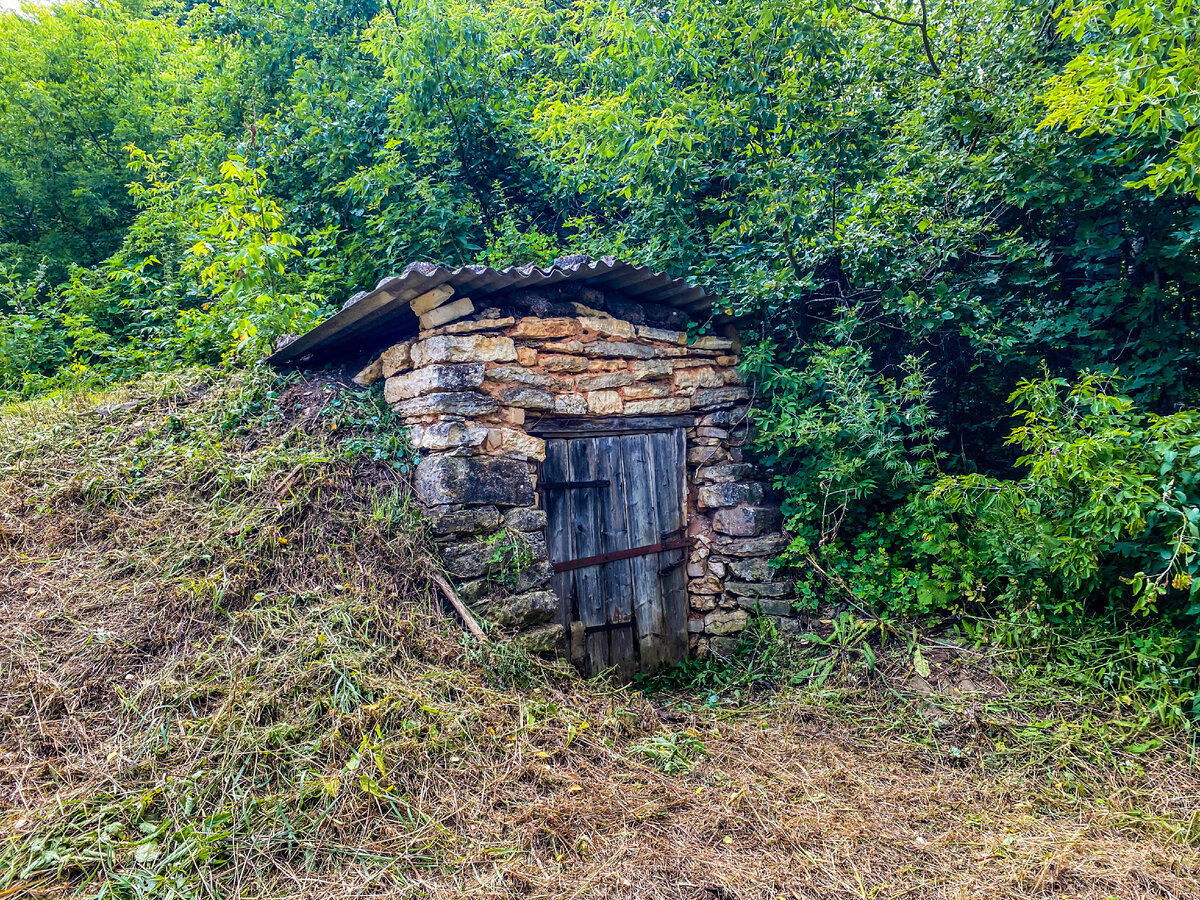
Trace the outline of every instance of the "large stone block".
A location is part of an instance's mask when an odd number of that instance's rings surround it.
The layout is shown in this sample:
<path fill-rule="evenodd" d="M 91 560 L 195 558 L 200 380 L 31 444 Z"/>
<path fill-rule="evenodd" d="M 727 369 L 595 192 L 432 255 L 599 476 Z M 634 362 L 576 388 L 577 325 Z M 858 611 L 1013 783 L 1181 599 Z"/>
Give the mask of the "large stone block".
<path fill-rule="evenodd" d="M 517 549 L 507 544 L 494 543 L 479 537 L 442 548 L 442 556 L 447 572 L 458 579 L 473 578 L 483 575 L 492 575 L 510 581 L 514 580 L 517 573 L 510 571 L 525 557 L 522 567 L 546 560 L 547 555 L 544 535 L 538 532 L 520 535 L 523 546 Z"/>
<path fill-rule="evenodd" d="M 380 357 L 382 368 L 382 375 L 388 377 L 398 372 L 411 368 L 411 350 L 415 341 L 402 341 L 384 350 Z"/>
<path fill-rule="evenodd" d="M 701 486 L 697 492 L 697 503 L 700 508 L 707 509 L 735 506 L 741 504 L 756 504 L 762 501 L 764 492 L 762 484 L 756 483 L 725 482 L 725 483 L 708 484 Z"/>
<path fill-rule="evenodd" d="M 585 334 L 589 333 L 605 337 L 614 337 L 626 340 L 632 340 L 635 335 L 634 325 L 627 321 L 604 316 L 605 317 L 580 317 L 579 322 L 584 330 Z"/>
<path fill-rule="evenodd" d="M 540 562 L 525 567 L 505 582 L 484 578 L 466 582 L 458 585 L 458 592 L 463 602 L 473 603 L 543 588 L 550 583 L 553 573 L 552 566 L 547 562 Z"/>
<path fill-rule="evenodd" d="M 455 511 L 431 516 L 430 521 L 435 534 L 442 535 L 475 534 L 494 531 L 502 522 L 500 512 L 493 506 L 486 506 Z"/>
<path fill-rule="evenodd" d="M 483 363 L 467 363 L 455 365 L 433 365 L 390 377 L 385 384 L 384 397 L 387 402 L 394 403 L 437 391 L 466 391 L 478 387 L 482 384 L 484 373 Z"/>
<path fill-rule="evenodd" d="M 446 392 L 432 393 L 396 403 L 393 407 L 398 414 L 405 417 L 415 417 L 433 415 L 460 416 L 469 417 L 481 415 L 494 411 L 498 405 L 495 399 L 487 395 L 471 391 L 464 392 Z"/>
<path fill-rule="evenodd" d="M 574 355 L 550 354 L 538 354 L 537 359 L 538 364 L 548 372 L 571 373 L 583 372 L 588 370 L 588 361 L 580 356 Z"/>
<path fill-rule="evenodd" d="M 782 515 L 776 507 L 738 506 L 729 508 L 718 509 L 713 518 L 713 528 L 716 532 L 736 537 L 756 537 L 779 529 L 782 522 Z"/>
<path fill-rule="evenodd" d="M 558 382 L 555 378 L 545 373 L 530 369 L 520 365 L 500 365 L 486 370 L 485 377 L 490 381 L 507 384 L 520 384 L 528 386 L 547 388 L 553 387 Z"/>
<path fill-rule="evenodd" d="M 700 482 L 720 482 L 743 481 L 753 476 L 753 467 L 748 464 L 735 464 L 731 463 L 708 466 L 699 468 L 696 474 L 696 480 Z"/>
<path fill-rule="evenodd" d="M 712 547 L 713 551 L 723 556 L 736 557 L 773 557 L 781 553 L 788 543 L 788 539 L 782 534 L 771 534 L 753 538 L 739 538 L 719 536 L 714 539 Z"/>
<path fill-rule="evenodd" d="M 581 391 L 609 390 L 632 384 L 634 375 L 627 371 L 617 371 L 592 375 L 582 375 L 576 379 L 576 388 Z"/>
<path fill-rule="evenodd" d="M 468 298 L 464 297 L 436 308 L 419 316 L 419 326 L 422 331 L 436 328 L 472 314 L 475 310 L 473 302 Z"/>
<path fill-rule="evenodd" d="M 515 455 L 528 459 L 544 460 L 546 452 L 545 443 L 542 439 L 521 430 L 500 427 L 489 429 L 487 438 L 484 443 L 485 450 Z"/>
<path fill-rule="evenodd" d="M 716 337 L 711 335 L 699 338 L 690 345 L 693 348 L 700 350 L 729 350 L 733 348 L 733 342 L 729 340 Z"/>
<path fill-rule="evenodd" d="M 749 400 L 751 396 L 750 389 L 743 387 L 717 387 L 697 391 L 694 400 L 695 409 L 706 410 L 732 406 Z M 704 424 L 717 424 L 707 422 Z"/>
<path fill-rule="evenodd" d="M 520 632 L 511 638 L 513 644 L 528 653 L 551 653 L 562 649 L 565 643 L 565 630 L 561 624 L 554 623 L 537 627 L 529 630 Z"/>
<path fill-rule="evenodd" d="M 415 449 L 439 451 L 481 446 L 487 436 L 488 429 L 484 426 L 472 422 L 460 420 L 448 420 L 427 424 L 414 424 L 409 429 L 410 439 Z"/>
<path fill-rule="evenodd" d="M 751 558 L 734 560 L 729 563 L 729 568 L 735 578 L 745 582 L 766 582 L 775 578 L 778 570 L 770 565 L 766 559 Z"/>
<path fill-rule="evenodd" d="M 782 581 L 774 582 L 741 582 L 729 581 L 725 586 L 728 592 L 739 597 L 785 597 L 791 594 L 793 589 L 791 582 Z"/>
<path fill-rule="evenodd" d="M 547 622 L 553 618 L 558 609 L 558 599 L 555 594 L 549 591 L 532 591 L 525 593 L 493 599 L 478 605 L 477 611 L 484 619 L 506 628 L 527 628 Z"/>
<path fill-rule="evenodd" d="M 681 413 L 685 412 L 691 407 L 687 398 L 673 397 L 664 398 L 643 400 L 633 400 L 626 403 L 625 412 L 629 415 L 660 415 Z"/>
<path fill-rule="evenodd" d="M 720 373 L 708 366 L 698 366 L 700 367 L 678 368 L 673 375 L 673 384 L 676 390 L 693 390 L 697 388 L 711 388 L 720 387 L 725 384 L 725 380 Z"/>
<path fill-rule="evenodd" d="M 587 407 L 589 415 L 618 415 L 622 413 L 624 408 L 621 396 L 617 391 L 611 390 L 588 391 L 587 398 Z"/>
<path fill-rule="evenodd" d="M 635 328 L 635 332 L 638 338 L 646 340 L 660 341 L 673 344 L 686 344 L 687 338 L 686 332 L 663 329 L 647 326 L 640 326 Z"/>
<path fill-rule="evenodd" d="M 516 349 L 513 341 L 510 337 L 484 334 L 437 335 L 418 342 L 411 348 L 412 364 L 417 367 L 440 363 L 485 362 L 507 362 L 516 360 Z"/>
<path fill-rule="evenodd" d="M 555 395 L 546 389 L 526 386 L 514 386 L 500 389 L 500 400 L 507 406 L 529 409 L 542 410 L 552 410 L 555 405 Z"/>
<path fill-rule="evenodd" d="M 738 601 L 740 607 L 748 612 L 760 615 L 779 617 L 786 617 L 794 614 L 791 601 L 784 599 L 776 599 L 754 596 L 739 596 Z"/>
<path fill-rule="evenodd" d="M 547 526 L 547 515 L 544 510 L 528 508 L 515 507 L 505 512 L 503 518 L 505 527 L 516 531 L 525 532 L 543 531 Z"/>
<path fill-rule="evenodd" d="M 578 394 L 560 394 L 555 397 L 554 408 L 554 412 L 561 415 L 587 415 L 587 404 L 585 396 Z"/>
<path fill-rule="evenodd" d="M 712 635 L 728 635 L 738 633 L 745 629 L 749 619 L 747 612 L 741 609 L 727 611 L 721 610 L 715 611 L 706 615 L 704 621 L 705 632 Z"/>
<path fill-rule="evenodd" d="M 618 341 L 596 341 L 583 344 L 580 350 L 574 351 L 591 358 L 612 358 L 616 357 L 645 360 L 653 358 L 655 354 L 654 348 L 641 344 Z"/>
<path fill-rule="evenodd" d="M 660 399 L 669 396 L 669 388 L 664 384 L 640 384 L 625 387 L 622 392 L 626 400 L 637 400 Z"/>
<path fill-rule="evenodd" d="M 415 487 L 418 498 L 428 506 L 447 504 L 514 506 L 532 506 L 534 502 L 534 491 L 528 465 L 524 461 L 498 457 L 467 457 L 429 456 L 421 461 L 416 469 Z"/>
<path fill-rule="evenodd" d="M 518 320 L 515 326 L 509 333 L 513 338 L 530 339 L 554 339 L 572 336 L 579 330 L 579 322 L 573 318 L 549 318 L 527 317 Z"/>

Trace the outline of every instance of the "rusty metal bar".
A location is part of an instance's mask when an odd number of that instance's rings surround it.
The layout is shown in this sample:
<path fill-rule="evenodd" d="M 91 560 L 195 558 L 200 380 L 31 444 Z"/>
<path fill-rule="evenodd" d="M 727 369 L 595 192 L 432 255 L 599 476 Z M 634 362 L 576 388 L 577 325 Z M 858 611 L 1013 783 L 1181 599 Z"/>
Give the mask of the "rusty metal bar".
<path fill-rule="evenodd" d="M 689 546 L 691 542 L 689 538 L 681 538 L 648 545 L 605 553 L 589 557 L 566 561 L 553 564 L 553 570 L 556 574 L 562 572 L 641 556 L 664 551 L 683 548 Z"/>
<path fill-rule="evenodd" d="M 595 488 L 608 487 L 611 481 L 606 480 L 575 481 L 557 482 L 545 482 L 540 485 L 541 490 L 559 490 L 585 488 Z"/>

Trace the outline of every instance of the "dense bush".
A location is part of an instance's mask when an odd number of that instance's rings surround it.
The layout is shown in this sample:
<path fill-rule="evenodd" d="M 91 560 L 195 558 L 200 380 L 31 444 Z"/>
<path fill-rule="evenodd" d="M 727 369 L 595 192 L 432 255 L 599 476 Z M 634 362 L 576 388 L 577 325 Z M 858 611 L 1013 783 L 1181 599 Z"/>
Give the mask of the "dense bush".
<path fill-rule="evenodd" d="M 304 329 L 350 294 L 412 261 L 548 261 L 564 249 L 613 254 L 685 275 L 721 293 L 743 322 L 747 367 L 761 385 L 756 449 L 774 470 L 804 568 L 803 603 L 833 597 L 893 615 L 1001 614 L 1014 634 L 1058 635 L 1103 621 L 1111 631 L 1155 628 L 1174 680 L 1195 680 L 1199 612 L 1194 594 L 1200 209 L 1194 3 L 987 0 L 974 4 L 905 0 L 842 7 L 826 0 L 682 0 L 670 5 L 520 0 L 272 0 L 231 0 L 218 6 L 129 1 L 6 12 L 0 51 L 0 389 L 30 393 L 69 379 L 112 378 L 187 361 L 250 362 L 280 334 Z"/>

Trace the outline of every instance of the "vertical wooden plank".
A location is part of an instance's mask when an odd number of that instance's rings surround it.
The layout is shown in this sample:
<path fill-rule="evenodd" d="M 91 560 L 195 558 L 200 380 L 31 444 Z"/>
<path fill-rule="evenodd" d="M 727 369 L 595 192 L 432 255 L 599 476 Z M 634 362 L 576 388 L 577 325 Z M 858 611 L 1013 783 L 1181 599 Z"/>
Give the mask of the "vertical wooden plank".
<path fill-rule="evenodd" d="M 657 543 L 660 539 L 655 508 L 654 472 L 651 458 L 650 435 L 644 434 L 621 435 L 620 441 L 630 545 L 634 547 Z M 633 587 L 633 611 L 636 627 L 641 670 L 646 673 L 658 670 L 664 657 L 665 623 L 660 595 L 657 553 L 633 558 L 631 564 Z"/>
<path fill-rule="evenodd" d="M 657 497 L 656 508 L 660 533 L 681 536 L 686 523 L 685 510 L 685 437 L 682 429 L 655 434 L 654 472 Z M 671 550 L 660 555 L 660 578 L 665 627 L 665 665 L 687 657 L 687 633 L 686 550 Z"/>
<path fill-rule="evenodd" d="M 547 546 L 550 563 L 564 562 L 572 558 L 570 519 L 570 505 L 569 490 L 543 491 L 542 497 L 547 516 Z M 567 441 L 563 439 L 554 439 L 546 441 L 546 457 L 543 463 L 543 482 L 563 482 L 569 479 L 569 466 L 567 456 Z M 572 579 L 569 572 L 552 575 L 551 588 L 559 599 L 559 611 L 557 620 L 567 628 L 577 615 L 571 596 Z"/>
<path fill-rule="evenodd" d="M 597 437 L 596 479 L 608 480 L 609 486 L 601 491 L 601 515 L 600 552 L 604 553 L 631 548 L 627 519 L 624 477 L 618 436 Z M 633 615 L 632 604 L 633 590 L 631 561 L 617 560 L 600 567 L 607 622 L 615 624 L 632 622 Z M 629 682 L 637 671 L 638 664 L 633 631 L 630 627 L 610 630 L 609 651 L 609 662 L 615 669 L 615 676 L 623 682 Z"/>
<path fill-rule="evenodd" d="M 600 491 L 594 488 L 571 490 L 571 521 L 573 558 L 579 559 L 597 555 L 602 552 L 600 548 Z M 606 624 L 606 614 L 599 566 L 593 565 L 573 570 L 574 580 L 574 593 L 580 618 L 585 627 Z M 577 438 L 568 441 L 568 457 L 571 481 L 588 481 L 596 479 L 597 438 Z M 607 631 L 599 631 L 587 636 L 587 674 L 593 675 L 609 667 L 609 639 Z"/>

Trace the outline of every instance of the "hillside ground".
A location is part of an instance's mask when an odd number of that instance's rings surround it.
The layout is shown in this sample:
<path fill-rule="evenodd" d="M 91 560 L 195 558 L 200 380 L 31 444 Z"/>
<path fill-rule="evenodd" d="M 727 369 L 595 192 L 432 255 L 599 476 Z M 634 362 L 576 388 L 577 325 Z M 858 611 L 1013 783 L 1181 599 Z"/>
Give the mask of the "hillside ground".
<path fill-rule="evenodd" d="M 192 371 L 148 378 L 99 394 L 86 391 L 5 406 L 0 419 L 0 897 L 105 897 L 838 898 L 1200 898 L 1200 778 L 1189 736 L 1157 728 L 1142 701 L 1083 678 L 937 637 L 884 629 L 849 613 L 813 620 L 811 636 L 788 647 L 766 635 L 748 638 L 734 666 L 695 665 L 642 691 L 581 680 L 558 664 L 529 660 L 500 643 L 474 644 L 434 600 L 424 575 L 435 562 L 405 494 L 411 455 L 377 394 L 349 389 L 342 380 Z"/>

